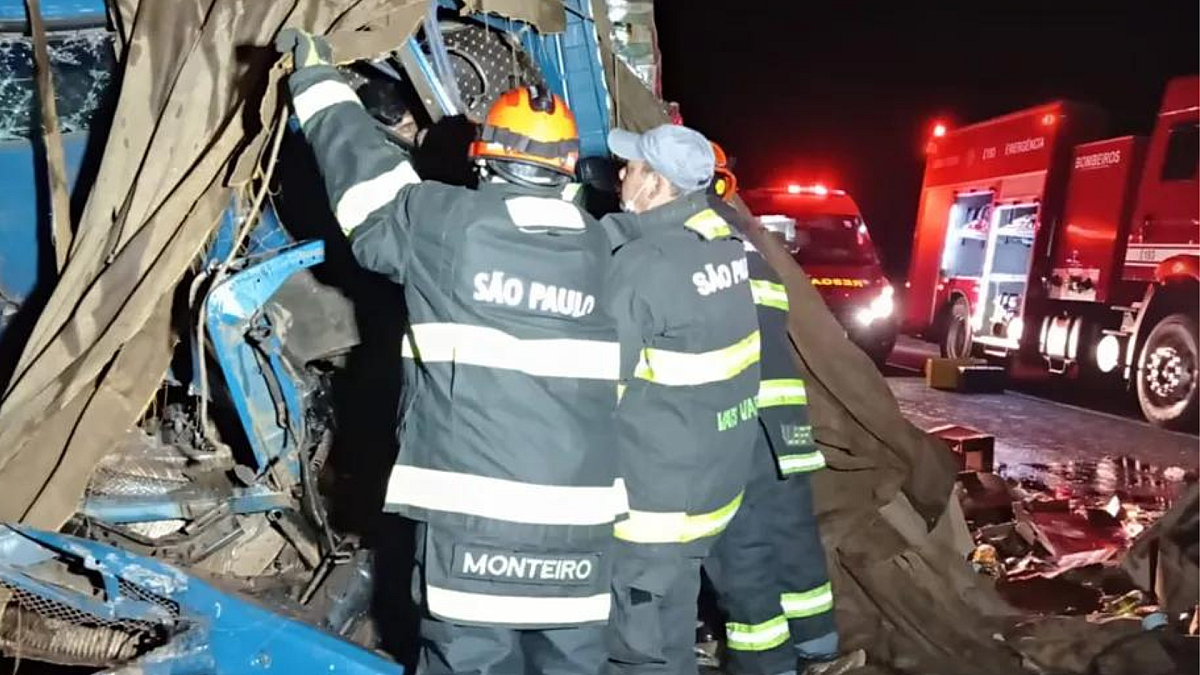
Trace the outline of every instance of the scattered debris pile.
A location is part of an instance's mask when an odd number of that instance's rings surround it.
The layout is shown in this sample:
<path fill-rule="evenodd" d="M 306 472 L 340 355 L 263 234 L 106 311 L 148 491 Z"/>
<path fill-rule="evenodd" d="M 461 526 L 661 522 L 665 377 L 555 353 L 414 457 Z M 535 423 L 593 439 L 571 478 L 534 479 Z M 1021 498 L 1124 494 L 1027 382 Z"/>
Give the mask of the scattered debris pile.
<path fill-rule="evenodd" d="M 1141 536 L 1145 536 L 1175 503 L 1183 500 L 1197 480 L 1197 474 L 1177 467 L 1159 468 L 1126 456 L 1089 463 L 1000 465 L 994 473 L 967 470 L 959 475 L 961 504 L 977 545 L 969 558 L 977 571 L 995 578 L 997 591 L 1013 606 L 1034 614 L 1081 615 L 1099 621 L 1115 617 L 1142 617 L 1147 628 L 1177 621 L 1194 636 L 1196 619 L 1195 599 L 1181 608 L 1170 606 L 1154 592 L 1157 574 L 1144 563 L 1134 571 L 1121 563 Z M 1157 554 L 1159 546 L 1140 546 L 1147 556 Z M 1195 556 L 1195 532 L 1192 526 L 1191 555 Z"/>

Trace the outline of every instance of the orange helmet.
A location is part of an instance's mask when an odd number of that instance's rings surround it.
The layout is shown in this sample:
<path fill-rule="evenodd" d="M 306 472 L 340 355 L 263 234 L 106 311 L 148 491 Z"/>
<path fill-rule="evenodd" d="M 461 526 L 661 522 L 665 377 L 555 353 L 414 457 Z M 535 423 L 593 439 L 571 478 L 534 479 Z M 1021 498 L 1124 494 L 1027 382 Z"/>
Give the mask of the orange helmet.
<path fill-rule="evenodd" d="M 717 143 L 710 141 L 715 155 L 715 164 L 713 185 L 717 195 L 726 201 L 730 201 L 736 193 L 736 177 L 729 168 L 727 155 Z"/>
<path fill-rule="evenodd" d="M 520 162 L 550 169 L 569 176 L 574 176 L 579 153 L 578 131 L 574 116 L 561 98 L 534 84 L 511 89 L 500 96 L 491 107 L 477 140 L 472 143 L 468 154 L 473 159 L 490 159 Z"/>

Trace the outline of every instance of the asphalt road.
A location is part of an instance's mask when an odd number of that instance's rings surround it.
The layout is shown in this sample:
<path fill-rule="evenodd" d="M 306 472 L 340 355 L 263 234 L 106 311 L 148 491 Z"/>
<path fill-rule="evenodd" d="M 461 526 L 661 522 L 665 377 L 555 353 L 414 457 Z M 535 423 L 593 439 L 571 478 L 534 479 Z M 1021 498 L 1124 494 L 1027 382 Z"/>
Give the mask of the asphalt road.
<path fill-rule="evenodd" d="M 927 387 L 919 370 L 934 347 L 906 338 L 901 340 L 887 373 L 891 387 L 903 412 L 920 428 L 927 429 L 945 424 L 964 425 L 992 435 L 996 438 L 996 464 L 1042 464 L 1130 457 L 1163 469 L 1176 466 L 1192 472 L 1200 466 L 1200 439 L 1193 435 L 1162 430 L 1146 423 L 1124 401 L 1097 406 L 1093 400 L 1076 405 L 1011 390 L 1001 394 L 964 394 L 934 390 Z"/>

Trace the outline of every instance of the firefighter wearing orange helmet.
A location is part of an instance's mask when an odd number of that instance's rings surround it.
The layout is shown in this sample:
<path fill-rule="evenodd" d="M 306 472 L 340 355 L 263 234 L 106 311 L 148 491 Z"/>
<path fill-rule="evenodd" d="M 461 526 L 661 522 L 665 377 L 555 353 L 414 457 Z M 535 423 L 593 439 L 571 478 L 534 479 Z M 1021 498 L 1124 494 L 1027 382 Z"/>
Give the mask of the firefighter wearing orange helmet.
<path fill-rule="evenodd" d="M 572 202 L 578 143 L 575 121 L 562 99 L 538 87 L 521 87 L 499 96 L 469 153 L 482 175 L 477 190 L 421 180 L 406 151 L 389 141 L 333 66 L 324 40 L 289 29 L 279 36 L 277 47 L 292 54 L 298 69 L 289 77 L 293 108 L 322 172 L 332 208 L 360 264 L 404 286 L 409 328 L 403 342 L 405 387 L 399 431 L 399 454 L 389 477 L 384 509 L 417 521 L 415 597 L 422 612 L 419 673 L 597 673 L 606 659 L 601 633 L 610 613 L 611 542 L 614 521 L 629 510 L 624 485 L 617 477 L 612 418 L 620 355 L 615 326 L 605 311 L 604 285 L 610 250 L 604 230 Z"/>
<path fill-rule="evenodd" d="M 722 147 L 715 142 L 711 142 L 714 151 L 715 161 L 713 187 L 714 192 L 725 201 L 731 201 L 736 194 L 737 184 L 736 176 L 732 172 L 728 158 Z"/>

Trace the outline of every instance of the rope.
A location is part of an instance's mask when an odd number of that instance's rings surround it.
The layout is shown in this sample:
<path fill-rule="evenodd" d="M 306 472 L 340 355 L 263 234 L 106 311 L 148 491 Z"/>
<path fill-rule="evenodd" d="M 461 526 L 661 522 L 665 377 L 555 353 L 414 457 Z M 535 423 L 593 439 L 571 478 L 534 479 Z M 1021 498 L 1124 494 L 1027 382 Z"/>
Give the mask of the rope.
<path fill-rule="evenodd" d="M 251 205 L 250 213 L 239 229 L 225 259 L 219 263 L 212 274 L 209 289 L 215 288 L 227 275 L 228 269 L 237 255 L 249 233 L 257 224 L 260 217 L 263 204 L 270 190 L 270 181 L 273 176 L 283 139 L 285 135 L 288 116 L 288 107 L 284 105 L 277 114 L 272 126 L 275 135 L 271 146 L 265 155 L 266 165 L 261 175 L 262 183 Z M 208 423 L 208 388 L 204 333 L 207 316 L 207 299 L 200 304 L 194 338 L 198 352 L 199 416 L 198 420 L 202 439 L 210 443 L 216 444 L 210 433 Z"/>

